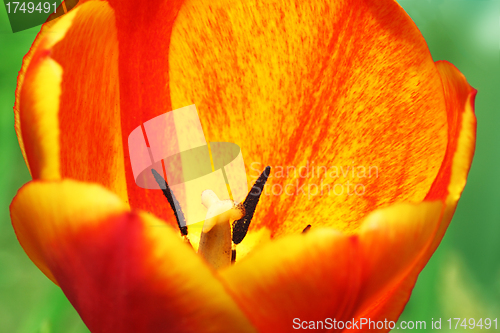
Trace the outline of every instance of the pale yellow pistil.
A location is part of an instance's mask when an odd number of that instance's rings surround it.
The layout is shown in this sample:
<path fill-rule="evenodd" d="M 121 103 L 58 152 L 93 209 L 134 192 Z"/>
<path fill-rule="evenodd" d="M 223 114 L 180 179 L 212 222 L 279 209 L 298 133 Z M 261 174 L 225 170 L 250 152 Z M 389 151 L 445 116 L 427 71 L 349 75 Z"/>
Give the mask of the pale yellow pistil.
<path fill-rule="evenodd" d="M 232 222 L 243 217 L 245 212 L 243 206 L 230 200 L 220 200 L 212 190 L 205 190 L 202 194 L 202 203 L 208 209 L 202 231 L 200 241 L 198 252 L 213 268 L 218 269 L 226 267 L 231 264 L 232 241 L 232 235 L 231 226 Z"/>

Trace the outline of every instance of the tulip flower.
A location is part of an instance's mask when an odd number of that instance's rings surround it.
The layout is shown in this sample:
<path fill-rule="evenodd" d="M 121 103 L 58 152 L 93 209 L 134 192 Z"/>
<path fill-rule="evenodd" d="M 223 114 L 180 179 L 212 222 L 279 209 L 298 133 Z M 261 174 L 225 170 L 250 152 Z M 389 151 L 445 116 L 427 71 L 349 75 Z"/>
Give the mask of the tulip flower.
<path fill-rule="evenodd" d="M 19 190 L 10 207 L 12 222 L 20 244 L 39 269 L 61 288 L 91 332 L 283 332 L 335 319 L 362 331 L 381 331 L 367 325 L 360 327 L 361 319 L 396 321 L 405 306 L 419 273 L 439 244 L 451 220 L 466 181 L 475 148 L 474 90 L 455 67 L 446 61 L 434 62 L 418 29 L 401 7 L 392 0 L 233 1 L 177 0 L 149 2 L 111 1 L 82 1 L 66 15 L 45 24 L 23 62 L 16 93 L 15 124 L 20 146 L 33 179 Z M 218 269 L 197 252 L 199 233 L 189 229 L 190 246 L 178 230 L 175 214 L 161 190 L 147 190 L 135 185 L 126 139 L 133 129 L 158 115 L 195 103 L 208 142 L 232 142 L 240 146 L 250 186 L 268 165 L 272 168 L 233 264 Z M 223 221 L 241 218 L 235 213 Z M 284 172 L 290 166 L 298 172 Z"/>

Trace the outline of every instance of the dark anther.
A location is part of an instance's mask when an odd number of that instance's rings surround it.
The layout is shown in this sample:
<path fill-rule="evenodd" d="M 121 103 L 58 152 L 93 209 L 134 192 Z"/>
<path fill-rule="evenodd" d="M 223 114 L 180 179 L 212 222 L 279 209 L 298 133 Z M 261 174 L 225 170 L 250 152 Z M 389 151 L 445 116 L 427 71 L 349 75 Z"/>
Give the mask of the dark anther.
<path fill-rule="evenodd" d="M 151 169 L 156 181 L 162 190 L 163 193 L 171 207 L 174 213 L 179 228 L 182 236 L 188 236 L 188 230 L 185 218 L 183 213 L 178 202 L 165 179 L 154 169 Z M 177 211 L 176 206 L 180 208 Z"/>
<path fill-rule="evenodd" d="M 268 165 L 256 181 L 251 190 L 245 199 L 243 203 L 245 210 L 245 215 L 240 219 L 233 222 L 233 231 L 232 240 L 234 244 L 239 244 L 243 240 L 246 235 L 251 221 L 254 215 L 256 207 L 258 203 L 264 187 L 269 176 L 271 168 Z"/>
<path fill-rule="evenodd" d="M 236 250 L 237 249 L 233 248 L 231 254 L 231 263 L 234 264 L 236 259 Z"/>
<path fill-rule="evenodd" d="M 310 224 L 308 225 L 303 229 L 302 233 L 306 233 L 311 229 L 311 225 Z"/>

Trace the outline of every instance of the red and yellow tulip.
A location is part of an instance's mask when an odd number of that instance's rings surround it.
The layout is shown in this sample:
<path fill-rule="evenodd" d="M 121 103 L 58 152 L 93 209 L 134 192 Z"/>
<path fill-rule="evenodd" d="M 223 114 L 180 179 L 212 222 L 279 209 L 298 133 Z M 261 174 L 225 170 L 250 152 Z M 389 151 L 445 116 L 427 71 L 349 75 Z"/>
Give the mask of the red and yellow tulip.
<path fill-rule="evenodd" d="M 474 90 L 454 66 L 444 61 L 434 62 L 418 29 L 400 6 L 391 0 L 307 1 L 262 0 L 256 1 L 171 0 L 151 2 L 111 1 L 83 1 L 71 12 L 44 25 L 24 61 L 18 80 L 15 109 L 17 137 L 33 180 L 21 188 L 11 204 L 11 219 L 18 238 L 29 257 L 54 283 L 58 284 L 92 332 L 291 332 L 294 317 L 303 321 L 360 319 L 398 320 L 419 274 L 439 244 L 452 217 L 466 181 L 475 148 Z M 172 210 L 160 191 L 142 189 L 134 183 L 127 147 L 127 135 L 140 124 L 160 114 L 195 103 L 208 141 L 233 142 L 240 145 L 251 184 L 251 164 L 300 167 L 312 162 L 317 166 L 377 166 L 378 176 L 364 179 L 365 195 L 263 195 L 235 265 L 215 271 L 180 237 Z M 323 174 L 298 179 L 303 186 L 333 181 Z M 267 187 L 284 186 L 297 179 L 270 175 Z M 300 232 L 309 224 L 313 227 L 305 235 Z"/>

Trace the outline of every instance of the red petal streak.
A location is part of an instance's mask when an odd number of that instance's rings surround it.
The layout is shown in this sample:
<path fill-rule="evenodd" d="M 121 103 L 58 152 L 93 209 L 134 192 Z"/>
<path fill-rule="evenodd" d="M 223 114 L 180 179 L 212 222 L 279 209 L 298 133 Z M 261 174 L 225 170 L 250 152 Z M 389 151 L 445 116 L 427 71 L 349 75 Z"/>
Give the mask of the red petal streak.
<path fill-rule="evenodd" d="M 126 177 L 128 193 L 131 206 L 143 209 L 152 212 L 174 225 L 173 212 L 166 202 L 161 191 L 142 189 L 136 185 L 132 172 L 128 149 L 128 135 L 137 127 L 154 117 L 172 110 L 171 106 L 169 80 L 169 64 L 168 57 L 171 33 L 175 18 L 183 1 L 179 0 L 170 0 L 142 3 L 131 1 L 110 1 L 111 5 L 115 10 L 119 47 L 119 73 L 122 139 L 123 139 Z"/>

